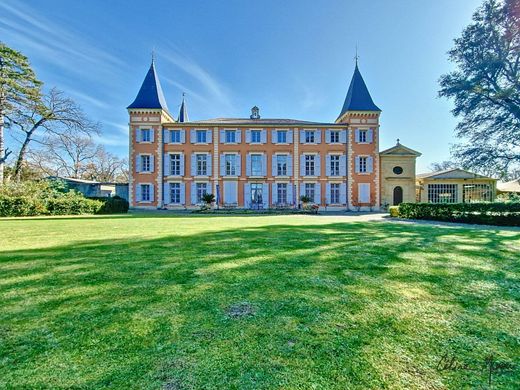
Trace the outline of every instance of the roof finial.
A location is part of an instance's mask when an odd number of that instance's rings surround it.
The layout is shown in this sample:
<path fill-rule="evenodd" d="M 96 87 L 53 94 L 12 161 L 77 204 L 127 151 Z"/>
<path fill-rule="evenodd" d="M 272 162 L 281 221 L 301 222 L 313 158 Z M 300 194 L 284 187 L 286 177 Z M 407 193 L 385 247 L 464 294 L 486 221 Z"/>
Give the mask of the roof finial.
<path fill-rule="evenodd" d="M 400 140 L 401 139 L 397 138 L 397 145 L 400 145 Z"/>
<path fill-rule="evenodd" d="M 356 43 L 355 55 L 354 60 L 355 58 L 355 64 L 357 68 L 359 56 L 358 55 L 358 47 Z"/>
<path fill-rule="evenodd" d="M 152 64 L 155 62 L 155 48 L 152 48 L 151 54 Z"/>

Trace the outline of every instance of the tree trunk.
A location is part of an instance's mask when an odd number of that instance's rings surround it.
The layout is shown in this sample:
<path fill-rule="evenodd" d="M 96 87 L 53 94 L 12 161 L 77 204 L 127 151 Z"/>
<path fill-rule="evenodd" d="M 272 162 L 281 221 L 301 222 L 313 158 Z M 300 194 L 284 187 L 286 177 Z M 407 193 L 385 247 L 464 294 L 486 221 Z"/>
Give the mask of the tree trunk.
<path fill-rule="evenodd" d="M 0 97 L 0 185 L 2 185 L 4 181 L 4 171 L 5 161 L 7 156 L 5 154 L 4 133 L 4 121 L 3 117 L 2 100 L 3 100 L 1 96 Z"/>
<path fill-rule="evenodd" d="M 32 136 L 37 129 L 47 120 L 42 118 L 32 126 L 32 128 L 28 131 L 26 131 L 26 136 L 20 150 L 15 164 L 14 173 L 15 180 L 18 182 L 21 180 L 22 171 L 22 167 L 28 148 L 29 144 L 32 139 Z"/>

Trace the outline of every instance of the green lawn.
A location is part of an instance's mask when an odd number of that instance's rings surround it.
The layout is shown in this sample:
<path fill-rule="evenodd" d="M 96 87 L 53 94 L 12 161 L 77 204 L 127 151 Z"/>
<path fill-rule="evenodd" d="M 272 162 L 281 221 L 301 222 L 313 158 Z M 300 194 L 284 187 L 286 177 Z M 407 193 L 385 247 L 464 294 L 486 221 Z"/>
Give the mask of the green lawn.
<path fill-rule="evenodd" d="M 282 216 L 209 217 L 163 217 L 151 214 L 139 216 L 0 220 L 0 388 L 73 388 L 242 389 L 439 389 L 488 388 L 488 374 L 481 369 L 488 355 L 501 364 L 491 377 L 493 389 L 512 389 L 520 386 L 520 230 L 485 230 L 378 222 L 352 222 L 340 217 Z M 453 364 L 441 363 L 446 370 L 438 369 L 442 356 L 456 359 Z"/>

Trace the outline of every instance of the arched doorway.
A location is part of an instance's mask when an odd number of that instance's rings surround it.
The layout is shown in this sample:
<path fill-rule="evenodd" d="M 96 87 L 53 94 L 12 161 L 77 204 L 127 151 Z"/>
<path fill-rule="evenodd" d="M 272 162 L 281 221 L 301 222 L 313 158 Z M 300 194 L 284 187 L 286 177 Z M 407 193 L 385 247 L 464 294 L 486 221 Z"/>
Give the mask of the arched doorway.
<path fill-rule="evenodd" d="M 401 186 L 395 186 L 393 192 L 393 205 L 398 205 L 403 202 L 403 190 Z"/>

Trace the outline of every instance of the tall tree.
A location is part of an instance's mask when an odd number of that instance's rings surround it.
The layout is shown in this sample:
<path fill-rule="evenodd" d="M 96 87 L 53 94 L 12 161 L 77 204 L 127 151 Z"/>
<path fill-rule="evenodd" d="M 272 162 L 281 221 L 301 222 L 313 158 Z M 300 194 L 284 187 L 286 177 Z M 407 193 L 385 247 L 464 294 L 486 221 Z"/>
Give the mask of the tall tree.
<path fill-rule="evenodd" d="M 482 172 L 495 172 L 498 176 L 505 177 L 520 166 L 520 0 L 486 0 L 473 16 L 473 22 L 463 30 L 461 37 L 457 38 L 453 49 L 449 51 L 449 58 L 458 68 L 454 71 L 440 77 L 440 96 L 454 99 L 455 106 L 452 112 L 461 119 L 456 128 L 456 135 L 464 140 L 453 148 L 454 157 L 467 167 Z"/>
<path fill-rule="evenodd" d="M 38 104 L 40 97 L 40 91 L 41 83 L 36 77 L 31 67 L 27 58 L 19 52 L 10 48 L 2 42 L 0 42 L 0 185 L 4 181 L 4 169 L 5 163 L 11 151 L 5 148 L 4 129 L 4 116 L 17 107 L 32 104 Z"/>
<path fill-rule="evenodd" d="M 83 178 L 103 182 L 128 182 L 128 163 L 126 159 L 122 159 L 111 153 L 101 146 L 91 160 L 86 166 Z"/>
<path fill-rule="evenodd" d="M 20 180 L 22 172 L 22 167 L 26 157 L 30 143 L 34 140 L 38 141 L 37 137 L 41 138 L 51 134 L 55 135 L 66 134 L 74 131 L 87 137 L 99 133 L 99 124 L 89 120 L 81 108 L 71 99 L 65 96 L 63 92 L 53 87 L 50 91 L 43 96 L 41 103 L 21 107 L 15 110 L 10 114 L 6 115 L 7 125 L 20 131 L 23 138 L 14 168 L 14 175 L 16 180 Z"/>

